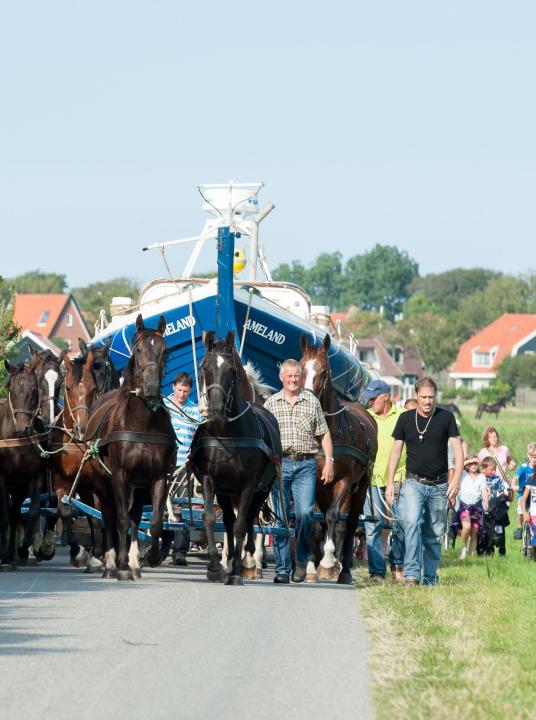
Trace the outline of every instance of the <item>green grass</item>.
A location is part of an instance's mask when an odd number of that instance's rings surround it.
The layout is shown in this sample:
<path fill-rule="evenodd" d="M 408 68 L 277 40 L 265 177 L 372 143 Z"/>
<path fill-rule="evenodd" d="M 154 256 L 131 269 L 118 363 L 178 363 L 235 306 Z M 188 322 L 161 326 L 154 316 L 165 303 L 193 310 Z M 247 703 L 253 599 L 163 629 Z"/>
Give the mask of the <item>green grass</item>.
<path fill-rule="evenodd" d="M 369 585 L 365 568 L 358 569 L 356 580 L 359 602 L 371 641 L 370 666 L 376 715 L 380 719 L 417 718 L 454 719 L 462 717 L 474 720 L 502 718 L 522 719 L 535 717 L 534 663 L 536 643 L 536 562 L 527 560 L 520 551 L 520 542 L 511 539 L 516 520 L 514 503 L 511 512 L 511 524 L 507 530 L 507 556 L 460 561 L 455 550 L 444 553 L 439 571 L 441 582 L 436 588 L 414 587 L 405 588 L 388 580 L 384 585 Z M 531 413 L 510 409 L 500 415 L 498 421 L 470 421 L 471 415 L 463 408 L 465 420 L 462 430 L 472 450 L 478 450 L 480 431 L 489 424 L 494 425 L 518 462 L 524 460 L 526 443 L 536 437 L 536 431 Z"/>

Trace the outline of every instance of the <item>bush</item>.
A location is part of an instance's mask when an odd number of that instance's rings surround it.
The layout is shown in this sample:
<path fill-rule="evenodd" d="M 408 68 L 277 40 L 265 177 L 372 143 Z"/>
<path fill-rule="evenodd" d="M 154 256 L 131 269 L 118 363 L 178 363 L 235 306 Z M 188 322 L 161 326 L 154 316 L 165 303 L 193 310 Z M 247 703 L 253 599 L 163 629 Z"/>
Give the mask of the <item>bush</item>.
<path fill-rule="evenodd" d="M 469 388 L 463 388 L 463 387 L 458 389 L 458 395 L 461 400 L 473 400 L 476 396 L 477 393 L 475 389 Z"/>
<path fill-rule="evenodd" d="M 493 404 L 504 398 L 509 399 L 513 393 L 511 386 L 500 379 L 495 379 L 488 387 L 481 390 L 478 397 L 479 401 L 484 403 Z"/>
<path fill-rule="evenodd" d="M 441 401 L 448 401 L 455 400 L 458 396 L 458 390 L 454 387 L 446 387 L 441 390 Z"/>

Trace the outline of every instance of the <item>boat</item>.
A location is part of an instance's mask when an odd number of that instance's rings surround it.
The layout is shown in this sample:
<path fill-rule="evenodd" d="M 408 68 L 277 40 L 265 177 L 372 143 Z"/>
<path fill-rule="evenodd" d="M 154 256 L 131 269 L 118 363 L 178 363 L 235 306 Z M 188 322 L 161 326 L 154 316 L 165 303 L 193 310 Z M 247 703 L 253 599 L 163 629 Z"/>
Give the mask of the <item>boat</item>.
<path fill-rule="evenodd" d="M 102 345 L 109 341 L 111 358 L 118 372 L 125 367 L 130 357 L 137 315 L 141 313 L 147 326 L 156 327 L 162 314 L 166 319 L 165 339 L 168 349 L 168 358 L 162 390 L 164 394 L 170 393 L 173 379 L 180 371 L 188 372 L 195 381 L 191 398 L 196 401 L 198 394 L 198 368 L 204 354 L 203 333 L 213 329 L 219 338 L 232 329 L 243 362 L 251 362 L 272 391 L 280 390 L 279 367 L 286 358 L 301 358 L 300 336 L 305 333 L 309 343 L 322 343 L 326 333 L 331 335 L 330 361 L 335 392 L 347 401 L 362 401 L 361 394 L 375 373 L 360 362 L 356 354 L 357 346 L 355 339 L 341 324 L 331 325 L 328 308 L 313 306 L 306 290 L 292 283 L 273 280 L 259 239 L 259 225 L 275 207 L 271 202 L 259 209 L 258 194 L 265 183 L 229 183 L 197 185 L 203 200 L 203 210 L 210 214 L 199 236 L 155 243 L 146 247 L 144 251 L 159 250 L 169 276 L 153 280 L 142 288 L 139 298 L 113 298 L 110 320 L 102 309 L 91 344 Z M 217 256 L 218 270 L 216 277 L 195 277 L 195 266 L 207 242 L 211 244 Z M 194 245 L 182 275 L 175 276 L 171 270 L 166 253 L 172 247 L 187 243 Z M 237 243 L 245 243 L 245 249 L 238 248 Z M 239 279 L 243 271 L 248 278 Z"/>

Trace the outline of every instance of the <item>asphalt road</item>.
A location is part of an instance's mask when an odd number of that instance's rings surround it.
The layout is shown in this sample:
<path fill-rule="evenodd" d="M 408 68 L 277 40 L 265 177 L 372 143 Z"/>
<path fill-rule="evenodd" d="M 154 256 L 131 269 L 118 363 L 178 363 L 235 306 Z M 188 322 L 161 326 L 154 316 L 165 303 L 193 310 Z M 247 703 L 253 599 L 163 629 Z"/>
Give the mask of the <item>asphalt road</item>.
<path fill-rule="evenodd" d="M 271 568 L 265 572 L 265 578 L 235 588 L 207 583 L 204 564 L 196 557 L 187 568 L 162 567 L 144 570 L 143 580 L 129 583 L 101 579 L 70 567 L 64 548 L 51 563 L 0 574 L 0 713 L 1 720 L 46 717 L 56 720 L 164 718 L 301 719 L 371 718 L 366 662 L 367 641 L 359 615 L 355 591 L 350 587 L 327 585 L 273 585 Z"/>

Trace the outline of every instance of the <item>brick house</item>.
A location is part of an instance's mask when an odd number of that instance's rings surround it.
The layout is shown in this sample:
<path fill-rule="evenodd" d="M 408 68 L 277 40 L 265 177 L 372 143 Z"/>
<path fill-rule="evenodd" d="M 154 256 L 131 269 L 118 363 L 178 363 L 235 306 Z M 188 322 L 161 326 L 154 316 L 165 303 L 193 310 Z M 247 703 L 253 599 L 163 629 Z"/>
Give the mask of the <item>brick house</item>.
<path fill-rule="evenodd" d="M 487 387 L 496 377 L 498 367 L 506 357 L 528 354 L 534 354 L 536 350 L 536 314 L 527 314 L 505 313 L 461 345 L 456 359 L 449 372 L 449 376 L 454 382 L 456 388 L 464 387 L 475 390 Z"/>
<path fill-rule="evenodd" d="M 60 338 L 68 343 L 70 348 L 78 349 L 78 337 L 89 342 L 90 334 L 72 294 L 22 294 L 16 293 L 14 304 L 14 323 L 21 327 L 22 331 L 29 331 L 33 334 L 51 340 L 55 338 Z"/>

